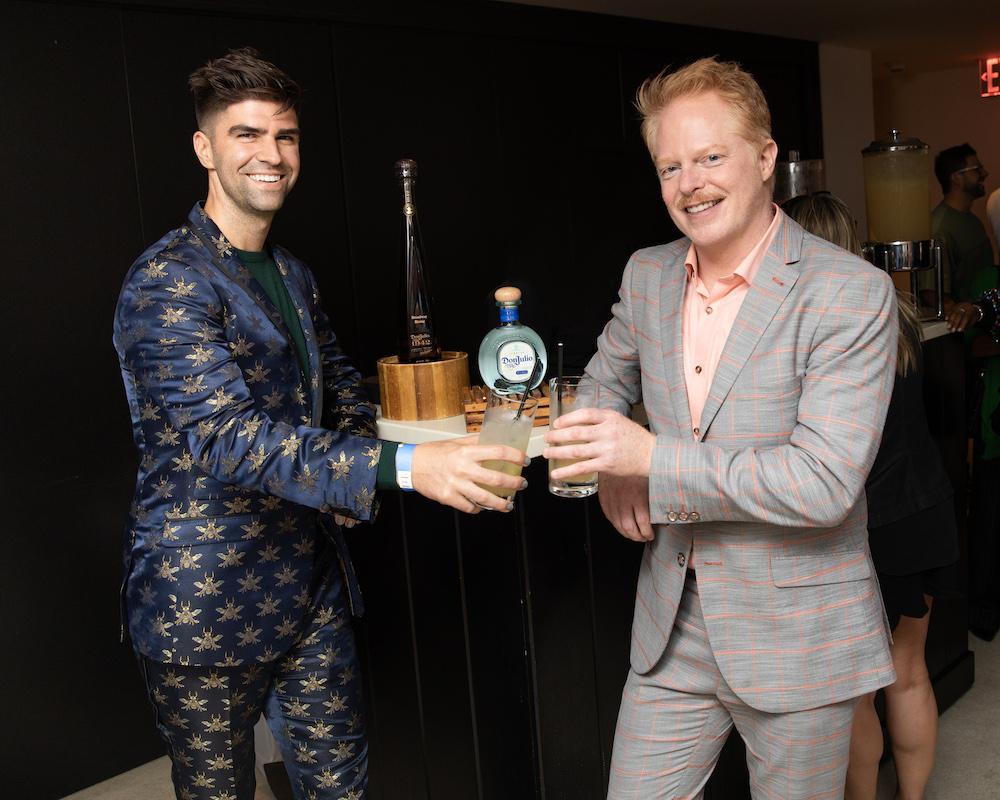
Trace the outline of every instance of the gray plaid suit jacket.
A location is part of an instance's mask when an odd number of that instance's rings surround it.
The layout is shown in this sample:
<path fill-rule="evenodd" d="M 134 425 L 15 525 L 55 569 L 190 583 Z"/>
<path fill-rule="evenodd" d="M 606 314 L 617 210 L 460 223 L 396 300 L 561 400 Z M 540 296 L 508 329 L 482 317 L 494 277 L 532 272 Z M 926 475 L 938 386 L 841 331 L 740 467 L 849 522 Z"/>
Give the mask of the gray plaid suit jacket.
<path fill-rule="evenodd" d="M 867 515 L 864 484 L 877 451 L 893 384 L 897 331 L 894 291 L 888 276 L 860 259 L 808 233 L 783 214 L 776 235 L 754 279 L 727 340 L 704 409 L 697 438 L 693 433 L 682 366 L 682 307 L 686 283 L 687 238 L 636 252 L 626 266 L 619 297 L 587 370 L 601 385 L 600 405 L 627 413 L 630 404 L 643 402 L 657 441 L 651 465 L 648 500 L 656 539 L 646 545 L 639 573 L 632 633 L 631 665 L 640 674 L 657 664 L 669 641 L 688 566 L 695 568 L 712 651 L 727 682 L 749 706 L 768 712 L 801 710 L 837 702 L 894 682 L 881 598 L 867 542 Z"/>

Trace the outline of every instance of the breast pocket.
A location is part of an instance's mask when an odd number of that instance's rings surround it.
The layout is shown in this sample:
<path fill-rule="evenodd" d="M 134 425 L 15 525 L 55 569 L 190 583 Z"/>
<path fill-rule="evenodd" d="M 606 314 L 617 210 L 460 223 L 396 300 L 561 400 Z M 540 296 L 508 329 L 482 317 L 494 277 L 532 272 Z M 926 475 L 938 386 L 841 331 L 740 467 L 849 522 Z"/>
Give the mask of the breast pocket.
<path fill-rule="evenodd" d="M 780 588 L 785 588 L 832 585 L 864 580 L 871 577 L 870 562 L 863 551 L 851 551 L 839 553 L 829 553 L 818 555 L 772 556 L 770 561 L 773 586 Z"/>

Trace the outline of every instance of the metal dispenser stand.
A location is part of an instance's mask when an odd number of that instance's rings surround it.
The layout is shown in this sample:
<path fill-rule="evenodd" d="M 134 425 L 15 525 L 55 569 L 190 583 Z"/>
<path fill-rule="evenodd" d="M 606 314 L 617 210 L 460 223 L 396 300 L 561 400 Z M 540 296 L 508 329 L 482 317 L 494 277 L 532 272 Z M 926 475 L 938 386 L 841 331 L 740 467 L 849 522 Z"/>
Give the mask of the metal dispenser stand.
<path fill-rule="evenodd" d="M 940 319 L 944 318 L 943 301 L 943 275 L 940 245 L 930 237 L 929 183 L 930 167 L 928 145 L 919 139 L 901 137 L 898 130 L 892 129 L 886 139 L 874 141 L 862 151 L 869 235 L 872 239 L 861 246 L 864 257 L 876 266 L 890 273 L 910 272 L 910 291 L 918 302 L 918 272 L 934 269 L 937 301 L 929 316 L 925 313 L 921 319 Z"/>

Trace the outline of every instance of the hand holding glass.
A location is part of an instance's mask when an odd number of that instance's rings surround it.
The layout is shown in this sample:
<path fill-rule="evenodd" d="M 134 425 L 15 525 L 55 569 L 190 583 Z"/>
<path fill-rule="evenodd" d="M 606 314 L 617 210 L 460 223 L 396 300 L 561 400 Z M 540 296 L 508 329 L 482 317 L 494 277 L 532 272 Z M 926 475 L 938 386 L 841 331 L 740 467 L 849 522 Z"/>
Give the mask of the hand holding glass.
<path fill-rule="evenodd" d="M 538 399 L 528 396 L 522 401 L 522 394 L 500 394 L 491 389 L 489 395 L 483 423 L 478 441 L 479 445 L 496 444 L 507 445 L 525 453 L 528 445 L 538 403 Z M 514 476 L 520 476 L 523 465 L 497 460 L 482 461 L 482 467 Z M 515 490 L 483 484 L 477 484 L 482 488 L 501 497 L 511 498 Z"/>
<path fill-rule="evenodd" d="M 549 385 L 550 407 L 550 424 L 560 416 L 578 409 L 595 407 L 598 389 L 591 378 L 584 376 L 562 376 L 550 380 Z M 555 479 L 550 476 L 554 470 L 578 463 L 586 459 L 549 459 L 549 490 L 552 494 L 562 497 L 586 497 L 598 492 L 598 474 L 594 472 L 567 479 Z M 565 444 L 580 444 L 579 441 Z"/>

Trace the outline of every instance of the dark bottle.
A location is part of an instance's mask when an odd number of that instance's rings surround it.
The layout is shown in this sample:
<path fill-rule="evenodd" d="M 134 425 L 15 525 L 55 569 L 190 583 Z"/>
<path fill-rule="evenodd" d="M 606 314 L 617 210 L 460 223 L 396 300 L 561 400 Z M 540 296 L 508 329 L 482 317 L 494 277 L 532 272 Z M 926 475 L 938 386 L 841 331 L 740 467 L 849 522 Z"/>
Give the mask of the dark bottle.
<path fill-rule="evenodd" d="M 435 334 L 433 314 L 433 304 L 429 281 L 423 262 L 423 249 L 415 202 L 414 190 L 417 174 L 417 164 L 414 160 L 404 159 L 395 163 L 395 172 L 403 191 L 404 202 L 403 209 L 402 244 L 401 327 L 398 354 L 400 363 L 413 363 L 435 361 L 441 358 L 441 350 Z"/>

